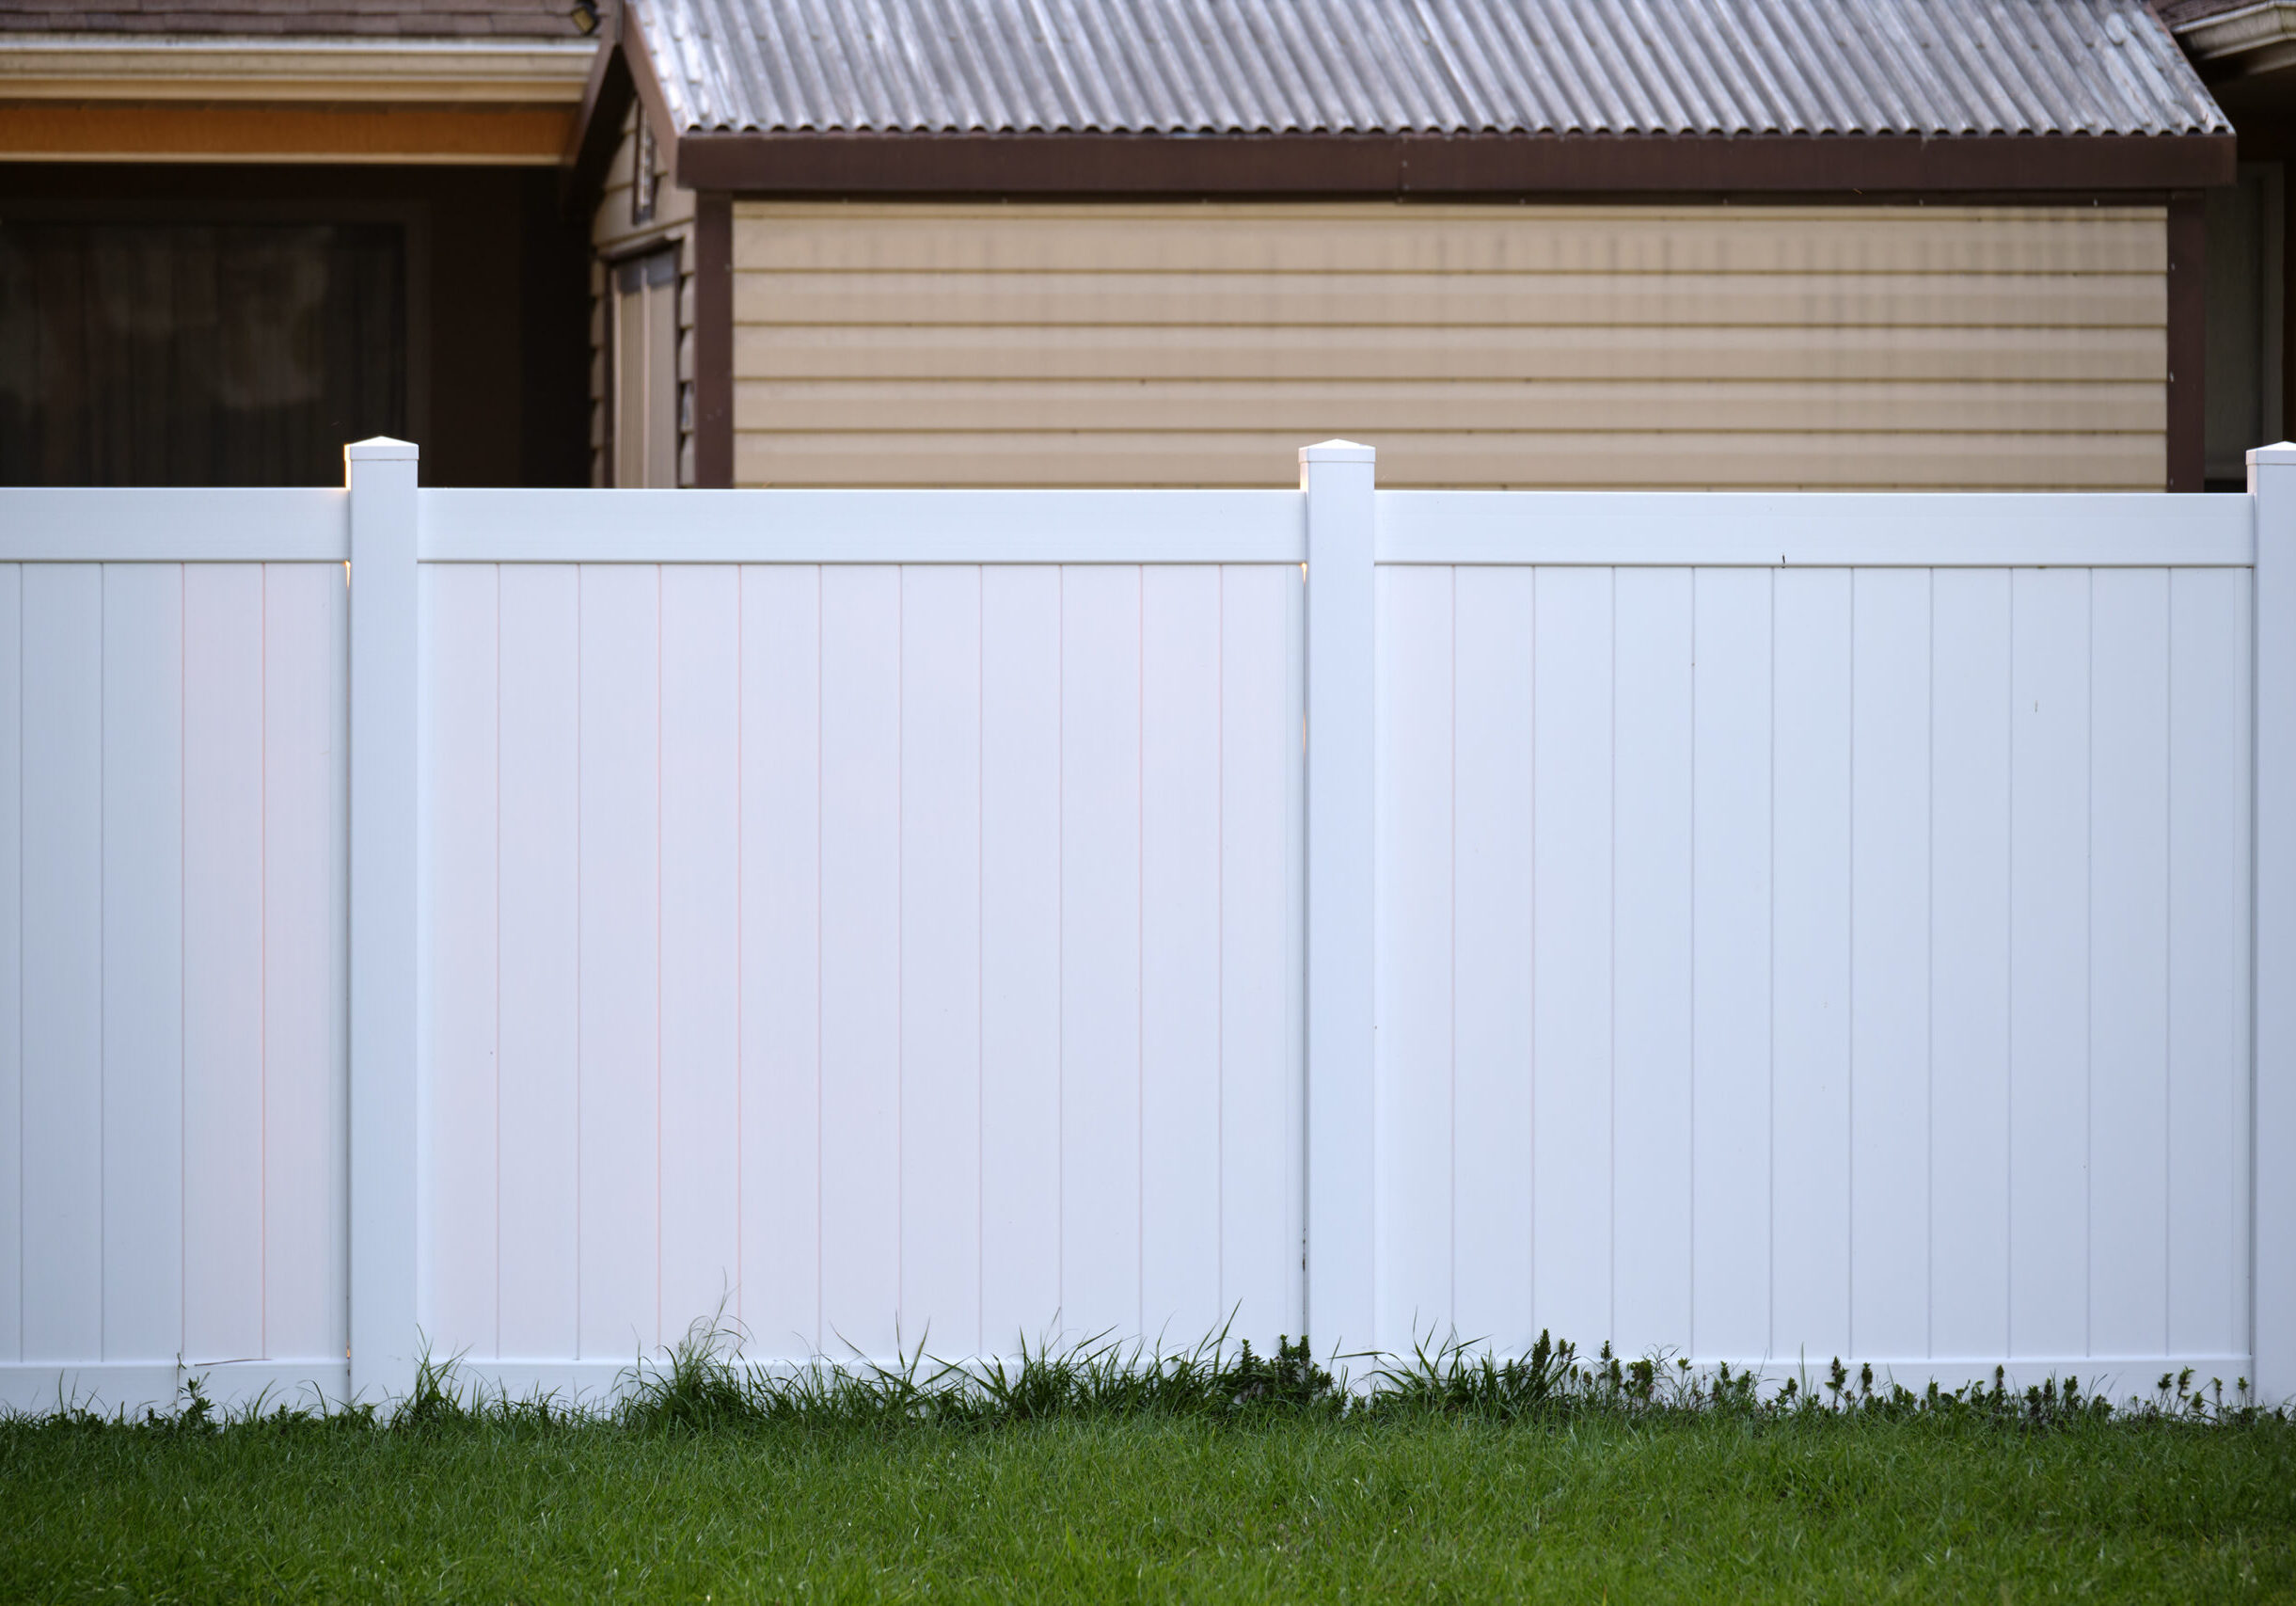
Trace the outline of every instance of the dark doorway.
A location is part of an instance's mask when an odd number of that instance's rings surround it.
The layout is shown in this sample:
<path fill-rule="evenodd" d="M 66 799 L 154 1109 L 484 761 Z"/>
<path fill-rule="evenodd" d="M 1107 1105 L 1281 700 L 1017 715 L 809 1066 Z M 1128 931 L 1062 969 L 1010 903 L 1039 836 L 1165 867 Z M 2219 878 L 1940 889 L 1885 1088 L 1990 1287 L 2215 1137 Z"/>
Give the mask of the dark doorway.
<path fill-rule="evenodd" d="M 592 441 L 590 246 L 582 220 L 566 215 L 552 167 L 57 163 L 0 166 L 0 482 L 340 485 L 342 443 L 384 432 L 417 441 L 425 485 L 587 485 Z M 203 311 L 189 301 L 204 276 L 216 296 L 213 339 L 232 328 L 244 342 L 238 371 L 200 345 Z M 191 418 L 178 440 L 166 421 Z"/>
<path fill-rule="evenodd" d="M 0 480 L 10 484 L 230 485 L 340 484 L 344 441 L 407 433 L 409 329 L 405 229 L 392 224 L 174 224 L 33 221 L 0 225 Z"/>

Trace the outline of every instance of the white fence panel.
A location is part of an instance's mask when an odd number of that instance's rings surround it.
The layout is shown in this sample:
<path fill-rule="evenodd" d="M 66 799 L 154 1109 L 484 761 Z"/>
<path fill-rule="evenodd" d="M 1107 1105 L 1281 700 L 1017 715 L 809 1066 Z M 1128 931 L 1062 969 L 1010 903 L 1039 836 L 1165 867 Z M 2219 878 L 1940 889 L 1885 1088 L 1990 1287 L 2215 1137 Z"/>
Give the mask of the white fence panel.
<path fill-rule="evenodd" d="M 1990 569 L 1453 566 L 1417 562 L 1381 567 L 1378 1345 L 1455 1335 L 1517 1350 L 1540 1332 L 1743 1364 L 1862 1357 L 1911 1377 L 1988 1372 L 1996 1360 L 2141 1376 L 2188 1362 L 2227 1378 L 2245 1372 L 2244 1187 L 2249 574 L 2240 567 Z M 1570 549 L 1568 523 L 1526 515 L 1518 549 Z"/>
<path fill-rule="evenodd" d="M 1193 1343 L 1236 1314 L 1238 1335 L 1297 1331 L 1300 1320 L 1299 767 L 1301 585 L 1298 568 L 1268 565 L 654 564 L 440 564 L 424 565 L 426 1046 L 420 1322 L 429 1344 L 514 1386 L 544 1378 L 594 1387 L 721 1310 L 754 1357 L 1009 1353 L 1023 1340 L 1110 1330 Z"/>
<path fill-rule="evenodd" d="M 2054 1372 L 2133 1389 L 2181 1364 L 2288 1393 L 2284 967 L 2288 668 L 2275 455 L 2252 498 L 1374 494 L 1364 448 L 1312 448 L 1305 493 L 416 493 L 406 447 L 363 446 L 361 502 L 333 492 L 0 492 L 0 1403 L 166 1404 L 196 1371 L 224 1398 L 404 1386 L 418 1342 L 511 1390 L 600 1391 L 705 1318 L 735 1325 L 752 1359 L 1005 1354 L 1037 1339 L 1295 1334 L 1351 1350 L 1453 1336 L 1519 1350 L 1540 1332 L 1742 1365 L 1869 1360 L 1907 1380 Z"/>
<path fill-rule="evenodd" d="M 243 529 L 148 493 L 80 493 L 50 524 L 11 523 L 13 544 L 146 555 L 193 549 L 205 561 L 0 564 L 0 1404 L 39 1409 L 69 1397 L 114 1407 L 169 1399 L 189 1371 L 208 1374 L 218 1397 L 347 1392 L 345 915 L 346 600 L 340 493 L 240 493 Z M 270 562 L 298 548 L 331 562 Z"/>

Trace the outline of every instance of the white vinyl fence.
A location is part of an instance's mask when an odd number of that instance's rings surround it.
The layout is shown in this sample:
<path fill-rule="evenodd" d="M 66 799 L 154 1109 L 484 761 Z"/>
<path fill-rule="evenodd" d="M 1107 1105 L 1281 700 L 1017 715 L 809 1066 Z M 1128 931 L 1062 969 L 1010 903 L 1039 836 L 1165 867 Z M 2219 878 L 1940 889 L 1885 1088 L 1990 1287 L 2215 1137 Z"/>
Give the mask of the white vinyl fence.
<path fill-rule="evenodd" d="M 489 1384 L 595 1395 L 700 1317 L 736 1325 L 752 1359 L 1010 1355 L 1024 1339 L 1296 1335 L 1351 1352 L 1454 1335 L 1514 1351 L 1540 1332 L 1786 1372 L 1842 1355 L 1911 1381 L 2069 1372 L 2129 1391 L 2178 1366 L 2296 1395 L 2296 446 L 2259 452 L 2246 497 L 1377 493 L 1366 448 L 1308 448 L 1300 492 L 418 492 L 412 447 L 353 447 L 349 491 L 0 491 L 0 1402 L 164 1405 L 196 1374 L 221 1398 L 403 1391 L 423 1346 Z"/>

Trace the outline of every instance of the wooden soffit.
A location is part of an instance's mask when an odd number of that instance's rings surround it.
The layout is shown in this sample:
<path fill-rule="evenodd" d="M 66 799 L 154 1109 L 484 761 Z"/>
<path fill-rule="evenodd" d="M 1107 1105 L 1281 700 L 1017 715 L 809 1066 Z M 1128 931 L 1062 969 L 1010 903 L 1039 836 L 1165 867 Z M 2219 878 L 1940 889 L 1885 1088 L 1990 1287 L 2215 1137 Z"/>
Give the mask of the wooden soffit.
<path fill-rule="evenodd" d="M 109 39 L 78 37 L 8 39 L 0 50 L 0 160 L 280 162 L 552 165 L 560 160 L 571 137 L 597 47 L 594 40 Z"/>

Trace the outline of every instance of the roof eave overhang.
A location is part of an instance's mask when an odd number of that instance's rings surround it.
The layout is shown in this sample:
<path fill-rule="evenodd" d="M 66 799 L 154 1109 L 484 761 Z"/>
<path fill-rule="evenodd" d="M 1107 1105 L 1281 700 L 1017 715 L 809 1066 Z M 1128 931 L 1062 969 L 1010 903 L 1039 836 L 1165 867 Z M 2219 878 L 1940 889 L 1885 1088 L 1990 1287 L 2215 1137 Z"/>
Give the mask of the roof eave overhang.
<path fill-rule="evenodd" d="M 2218 83 L 2280 70 L 2296 64 L 2296 0 L 2259 0 L 2256 3 L 2177 23 L 2171 31 L 2208 81 Z"/>
<path fill-rule="evenodd" d="M 0 100 L 23 102 L 258 103 L 457 103 L 571 105 L 578 101 L 596 50 L 594 40 L 363 38 L 156 38 L 150 36 L 20 35 L 0 44 Z"/>
<path fill-rule="evenodd" d="M 2228 183 L 2235 178 L 2236 136 L 2228 133 L 2147 135 L 1248 135 L 686 133 L 673 144 L 675 181 L 690 189 L 757 196 L 974 195 L 1396 197 L 1665 193 L 2152 193 Z"/>

